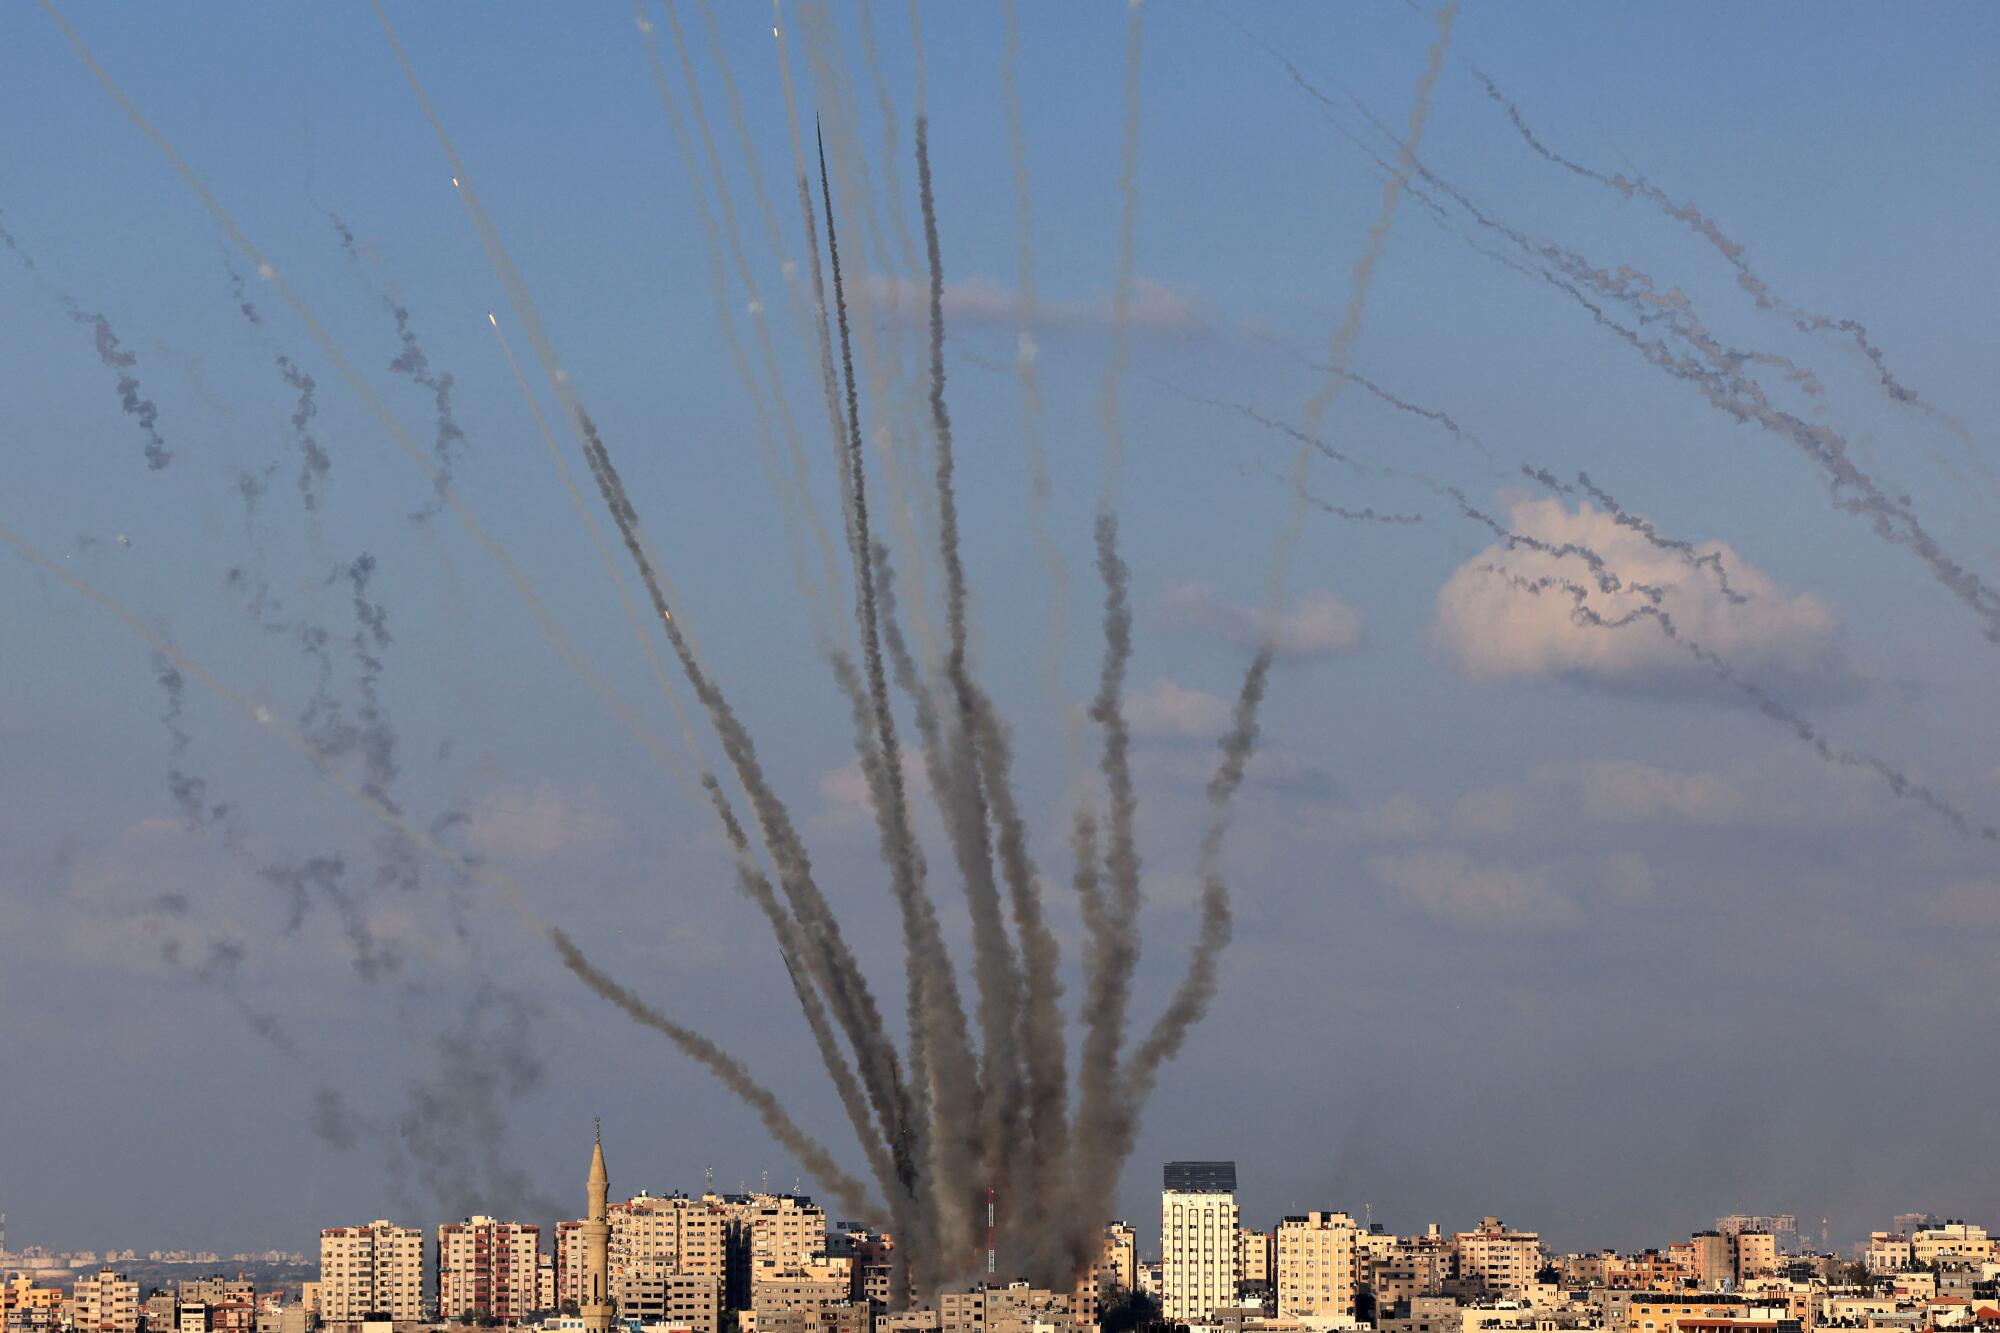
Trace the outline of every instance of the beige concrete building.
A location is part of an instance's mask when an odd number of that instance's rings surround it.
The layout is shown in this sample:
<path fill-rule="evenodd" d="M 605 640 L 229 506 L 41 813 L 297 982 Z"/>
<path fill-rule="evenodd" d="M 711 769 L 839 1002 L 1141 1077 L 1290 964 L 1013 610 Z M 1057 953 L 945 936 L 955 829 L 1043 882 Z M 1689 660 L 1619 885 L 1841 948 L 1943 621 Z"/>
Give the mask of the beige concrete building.
<path fill-rule="evenodd" d="M 1275 1230 L 1277 1315 L 1281 1319 L 1292 1318 L 1352 1316 L 1355 1311 L 1359 1228 L 1348 1214 L 1313 1212 L 1283 1219 Z"/>
<path fill-rule="evenodd" d="M 1239 1221 L 1235 1196 L 1234 1162 L 1170 1162 L 1165 1169 L 1162 1211 L 1161 1305 L 1163 1318 L 1173 1323 L 1192 1323 L 1206 1320 L 1213 1311 L 1236 1304 Z"/>
<path fill-rule="evenodd" d="M 751 1309 L 758 1313 L 760 1325 L 767 1314 L 774 1311 L 793 1309 L 811 1309 L 847 1302 L 851 1296 L 851 1272 L 844 1263 L 838 1266 L 830 1264 L 799 1267 L 787 1273 L 768 1272 L 759 1275 L 753 1283 Z"/>
<path fill-rule="evenodd" d="M 1099 1264 L 1099 1286 L 1101 1294 L 1111 1287 L 1127 1290 L 1135 1290 L 1137 1285 L 1136 1232 L 1131 1225 L 1121 1220 L 1108 1223 L 1105 1229 Z"/>
<path fill-rule="evenodd" d="M 817 1307 L 777 1310 L 755 1318 L 753 1333 L 869 1333 L 877 1327 L 871 1308 L 866 1302 L 846 1301 Z"/>
<path fill-rule="evenodd" d="M 1268 1284 L 1272 1282 L 1275 1268 L 1276 1244 L 1276 1233 L 1239 1228 L 1237 1265 L 1239 1287 L 1251 1284 Z"/>
<path fill-rule="evenodd" d="M 1017 1282 L 1000 1288 L 980 1286 L 964 1291 L 940 1293 L 938 1307 L 940 1333 L 1034 1333 L 1036 1326 L 1075 1324 L 1077 1310 L 1072 1295 Z"/>
<path fill-rule="evenodd" d="M 1740 1288 L 1753 1281 L 1772 1276 L 1777 1272 L 1778 1258 L 1777 1238 L 1773 1233 L 1744 1230 L 1731 1235 L 1733 1251 L 1733 1275 L 1736 1285 Z"/>
<path fill-rule="evenodd" d="M 731 1218 L 716 1202 L 679 1195 L 658 1197 L 642 1194 L 610 1207 L 609 1269 L 613 1275 L 630 1270 L 653 1270 L 712 1277 L 719 1282 L 726 1281 Z"/>
<path fill-rule="evenodd" d="M 661 1323 L 689 1328 L 698 1333 L 717 1333 L 721 1319 L 720 1279 L 710 1275 L 683 1274 L 654 1270 L 623 1275 L 612 1283 L 619 1319 L 639 1319 L 645 1324 Z"/>
<path fill-rule="evenodd" d="M 1913 1247 L 1909 1236 L 1898 1232 L 1871 1232 L 1865 1254 L 1865 1266 L 1871 1274 L 1892 1274 L 1908 1270 L 1913 1264 Z"/>
<path fill-rule="evenodd" d="M 324 1228 L 320 1235 L 320 1276 L 318 1286 L 318 1312 L 326 1324 L 358 1323 L 373 1314 L 385 1314 L 395 1322 L 414 1322 L 422 1319 L 424 1291 L 423 1238 L 420 1230 L 379 1219 L 364 1226 Z"/>
<path fill-rule="evenodd" d="M 827 1247 L 825 1213 L 804 1195 L 756 1193 L 733 1195 L 705 1194 L 699 1202 L 712 1205 L 725 1222 L 725 1300 L 730 1309 L 753 1308 L 753 1286 L 758 1276 L 793 1272 L 825 1257 Z"/>
<path fill-rule="evenodd" d="M 1706 1231 L 1691 1236 L 1693 1269 L 1698 1286 L 1705 1291 L 1720 1291 L 1735 1280 L 1736 1268 L 1732 1238 L 1717 1231 Z"/>
<path fill-rule="evenodd" d="M 1453 1247 L 1456 1256 L 1455 1275 L 1463 1286 L 1496 1295 L 1519 1293 L 1535 1282 L 1543 1257 L 1539 1233 L 1510 1230 L 1497 1217 L 1487 1216 L 1474 1231 L 1455 1233 Z"/>
<path fill-rule="evenodd" d="M 1910 1236 L 1913 1263 L 1927 1265 L 1951 1262 L 1987 1262 L 1995 1257 L 1995 1243 L 1983 1227 L 1955 1221 L 1916 1231 Z"/>
<path fill-rule="evenodd" d="M 138 1333 L 140 1309 L 138 1283 L 106 1268 L 90 1276 L 77 1278 L 73 1286 L 69 1306 L 69 1325 L 78 1333 Z"/>
<path fill-rule="evenodd" d="M 436 1258 L 438 1317 L 445 1320 L 466 1319 L 522 1320 L 532 1313 L 537 1299 L 540 1227 L 479 1216 L 438 1226 Z"/>

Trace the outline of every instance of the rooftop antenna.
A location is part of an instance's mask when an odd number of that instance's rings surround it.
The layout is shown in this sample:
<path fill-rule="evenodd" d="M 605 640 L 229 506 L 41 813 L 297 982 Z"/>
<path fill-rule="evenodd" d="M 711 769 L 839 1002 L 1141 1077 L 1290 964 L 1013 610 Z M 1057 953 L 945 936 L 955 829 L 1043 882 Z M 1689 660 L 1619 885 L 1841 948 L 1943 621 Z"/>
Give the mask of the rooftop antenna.
<path fill-rule="evenodd" d="M 996 1270 L 995 1241 L 995 1191 L 990 1185 L 986 1193 L 987 1246 L 986 1251 L 986 1280 L 989 1287 L 994 1286 Z"/>

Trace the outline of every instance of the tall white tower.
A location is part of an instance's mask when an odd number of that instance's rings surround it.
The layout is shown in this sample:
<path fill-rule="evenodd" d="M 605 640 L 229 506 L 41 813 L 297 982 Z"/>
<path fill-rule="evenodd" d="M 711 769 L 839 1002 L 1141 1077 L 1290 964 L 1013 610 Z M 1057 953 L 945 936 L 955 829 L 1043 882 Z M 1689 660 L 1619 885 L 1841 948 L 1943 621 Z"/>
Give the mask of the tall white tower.
<path fill-rule="evenodd" d="M 608 1177 L 601 1145 L 601 1124 L 599 1120 L 588 1178 L 588 1215 L 582 1229 L 584 1245 L 584 1280 L 579 1312 L 585 1333 L 610 1333 L 613 1322 L 613 1311 L 608 1292 Z"/>

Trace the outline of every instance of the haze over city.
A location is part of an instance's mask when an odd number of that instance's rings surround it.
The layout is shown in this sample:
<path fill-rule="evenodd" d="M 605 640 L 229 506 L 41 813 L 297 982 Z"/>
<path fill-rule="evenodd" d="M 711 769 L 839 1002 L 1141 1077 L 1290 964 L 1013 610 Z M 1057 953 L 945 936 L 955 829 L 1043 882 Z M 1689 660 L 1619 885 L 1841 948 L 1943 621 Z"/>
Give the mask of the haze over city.
<path fill-rule="evenodd" d="M 1995 1201 L 2000 957 L 2000 538 L 1992 316 L 2000 16 L 1987 7 L 1028 5 L 119 8 L 44 2 L 0 11 L 0 457 L 0 783 L 0 1249 L 266 1256 L 303 1295 L 327 1229 L 416 1229 L 437 1318 L 444 1224 L 533 1223 L 551 1275 L 602 1120 L 615 1250 L 637 1194 L 713 1199 L 712 1322 L 766 1210 L 815 1208 L 796 1260 L 875 1265 L 890 1308 L 978 1280 L 992 1206 L 1004 1276 L 1061 1293 L 1105 1265 L 1106 1222 L 1126 1218 L 1124 1289 L 1152 1289 L 1177 1167 L 1228 1166 L 1228 1240 L 1300 1215 L 1354 1264 L 1445 1263 L 1406 1297 L 1673 1280 L 1712 1294 L 1783 1280 L 1814 1293 L 1921 1270 L 1975 1322 Z M 1222 1293 L 1165 1317 L 1191 1324 L 1257 1292 L 1240 1255 Z M 1560 1259 L 1677 1245 L 1633 1269 Z"/>

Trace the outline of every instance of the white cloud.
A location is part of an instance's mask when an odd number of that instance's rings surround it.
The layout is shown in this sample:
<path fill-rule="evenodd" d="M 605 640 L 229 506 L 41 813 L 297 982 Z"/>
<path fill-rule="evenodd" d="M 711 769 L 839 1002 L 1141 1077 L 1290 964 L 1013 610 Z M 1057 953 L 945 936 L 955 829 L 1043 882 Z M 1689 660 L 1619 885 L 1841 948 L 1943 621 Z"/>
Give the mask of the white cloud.
<path fill-rule="evenodd" d="M 508 789 L 487 794 L 473 811 L 466 835 L 469 847 L 480 855 L 527 860 L 544 858 L 563 851 L 593 851 L 609 845 L 618 835 L 618 823 L 603 811 L 601 797 L 591 788 L 571 797 L 545 781 L 530 790 Z"/>
<path fill-rule="evenodd" d="M 1526 934 L 1568 929 L 1580 925 L 1584 914 L 1572 899 L 1553 886 L 1545 870 L 1518 870 L 1476 862 L 1457 850 L 1439 849 L 1373 857 L 1369 866 L 1378 880 L 1437 923 L 1459 929 L 1493 933 Z"/>
<path fill-rule="evenodd" d="M 1279 657 L 1297 660 L 1324 658 L 1351 651 L 1363 641 L 1361 613 L 1331 591 L 1318 588 L 1304 595 L 1296 609 L 1278 618 L 1273 635 Z M 1229 602 L 1221 597 L 1211 584 L 1190 582 L 1171 583 L 1159 603 L 1167 622 L 1185 629 L 1218 634 L 1232 644 L 1253 650 L 1264 643 L 1267 619 L 1261 610 Z"/>
<path fill-rule="evenodd" d="M 1635 584 L 1660 590 L 1659 604 L 1682 637 L 1717 653 L 1743 675 L 1795 695 L 1845 692 L 1857 685 L 1837 616 L 1813 595 L 1787 593 L 1723 542 L 1701 543 L 1696 554 L 1718 558 L 1740 602 L 1730 600 L 1710 567 L 1693 568 L 1676 553 L 1659 549 L 1609 514 L 1583 502 L 1574 513 L 1555 498 L 1523 500 L 1506 507 L 1511 530 L 1551 546 L 1572 546 L 1594 552 L 1620 582 L 1615 591 L 1604 591 L 1586 556 L 1494 545 L 1470 558 L 1452 574 L 1437 595 L 1436 635 L 1466 677 L 1480 682 L 1558 677 L 1625 690 L 1735 695 L 1683 647 L 1669 640 L 1654 619 L 1642 618 L 1615 629 L 1577 622 L 1575 597 L 1559 587 L 1536 593 L 1513 581 L 1555 578 L 1585 589 L 1584 605 L 1604 619 L 1615 620 L 1648 604 Z"/>
<path fill-rule="evenodd" d="M 1452 828 L 1463 835 L 1494 835 L 1517 831 L 1528 825 L 1567 824 L 1580 817 L 1594 824 L 1683 823 L 1717 827 L 1757 821 L 1759 808 L 1737 782 L 1715 773 L 1677 771 L 1622 758 L 1538 767 L 1517 782 L 1475 790 L 1458 800 L 1452 813 Z"/>
<path fill-rule="evenodd" d="M 1126 717 L 1135 734 L 1147 737 L 1197 740 L 1218 738 L 1228 728 L 1230 705 L 1219 696 L 1202 691 L 1185 688 L 1162 676 L 1154 680 L 1150 686 L 1132 693 L 1126 704 Z"/>
<path fill-rule="evenodd" d="M 815 817 L 815 823 L 823 825 L 872 824 L 875 818 L 874 804 L 867 780 L 857 760 L 853 760 L 822 775 L 816 785 L 828 809 Z M 921 754 L 909 748 L 902 751 L 903 779 L 908 802 L 920 812 L 931 805 L 930 789 L 926 764 Z"/>
<path fill-rule="evenodd" d="M 1190 336 L 1214 332 L 1214 325 L 1203 316 L 1200 305 L 1192 296 L 1159 280 L 1142 277 L 1135 279 L 1127 311 L 1127 324 L 1133 332 L 1163 336 Z M 948 281 L 942 294 L 942 310 L 950 323 L 1018 326 L 1024 313 L 1018 292 L 1001 283 L 978 276 Z M 1038 298 L 1031 325 L 1042 330 L 1111 328 L 1116 318 L 1111 297 L 1082 302 L 1055 300 Z M 917 279 L 874 276 L 863 285 L 871 299 L 905 321 L 920 323 L 928 319 L 929 286 Z"/>
<path fill-rule="evenodd" d="M 1307 815 L 1301 830 L 1315 840 L 1337 844 L 1373 843 L 1402 841 L 1431 836 L 1441 826 L 1438 817 L 1424 804 L 1408 796 L 1399 795 L 1356 806 L 1325 805 Z"/>

